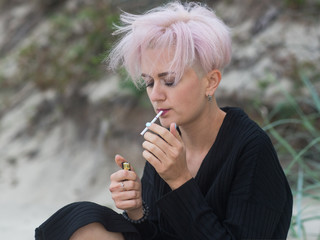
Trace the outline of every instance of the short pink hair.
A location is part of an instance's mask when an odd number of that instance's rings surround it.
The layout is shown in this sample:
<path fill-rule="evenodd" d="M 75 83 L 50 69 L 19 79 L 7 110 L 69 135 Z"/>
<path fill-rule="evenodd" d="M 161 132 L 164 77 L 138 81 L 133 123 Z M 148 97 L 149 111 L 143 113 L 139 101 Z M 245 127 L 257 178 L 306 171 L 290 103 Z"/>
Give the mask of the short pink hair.
<path fill-rule="evenodd" d="M 170 70 L 176 73 L 176 82 L 180 79 L 186 67 L 192 66 L 195 64 L 200 65 L 202 71 L 207 73 L 214 69 L 221 70 L 228 65 L 231 59 L 231 40 L 229 28 L 216 16 L 214 12 L 205 5 L 198 3 L 188 3 L 182 4 L 177 1 L 153 9 L 142 15 L 135 15 L 124 12 L 120 17 L 121 22 L 124 26 L 116 26 L 117 28 L 113 35 L 122 35 L 122 38 L 119 40 L 111 51 L 108 57 L 109 68 L 113 70 L 120 66 L 124 67 L 136 85 L 138 86 L 141 73 L 141 56 L 144 49 L 151 48 L 170 47 L 174 52 Z"/>

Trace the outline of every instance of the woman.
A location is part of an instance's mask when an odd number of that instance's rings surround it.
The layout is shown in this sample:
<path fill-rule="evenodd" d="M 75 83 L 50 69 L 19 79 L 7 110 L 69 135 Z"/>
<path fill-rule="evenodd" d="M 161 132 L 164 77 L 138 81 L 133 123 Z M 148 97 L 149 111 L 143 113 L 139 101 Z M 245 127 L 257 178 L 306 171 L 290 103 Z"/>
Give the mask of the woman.
<path fill-rule="evenodd" d="M 124 215 L 117 214 L 111 210 L 93 203 L 83 202 L 71 204 L 60 210 L 37 229 L 37 239 L 69 239 L 73 240 L 90 239 L 246 239 L 286 239 L 292 212 L 292 194 L 271 142 L 267 135 L 242 110 L 235 108 L 219 108 L 215 98 L 215 94 L 221 80 L 221 71 L 231 60 L 231 43 L 228 27 L 206 6 L 193 3 L 183 4 L 175 2 L 152 10 L 140 16 L 124 13 L 121 18 L 125 26 L 120 26 L 115 34 L 124 34 L 109 56 L 109 63 L 112 70 L 122 64 L 137 85 L 144 84 L 149 98 L 156 113 L 163 112 L 160 118 L 161 125 L 147 123 L 148 131 L 144 134 L 143 153 L 146 164 L 141 181 L 134 171 L 120 170 L 111 175 L 110 192 L 117 208 L 124 210 Z M 118 155 L 114 158 L 118 165 L 130 160 Z"/>

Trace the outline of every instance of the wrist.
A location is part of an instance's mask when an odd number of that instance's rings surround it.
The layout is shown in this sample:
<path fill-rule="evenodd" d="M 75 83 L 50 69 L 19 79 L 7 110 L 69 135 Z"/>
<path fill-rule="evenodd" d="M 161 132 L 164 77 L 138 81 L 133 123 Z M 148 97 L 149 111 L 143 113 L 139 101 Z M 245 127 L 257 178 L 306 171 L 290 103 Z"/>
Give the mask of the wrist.
<path fill-rule="evenodd" d="M 129 212 L 125 211 L 124 211 L 122 215 L 128 221 L 132 223 L 137 224 L 141 223 L 147 220 L 149 213 L 149 208 L 144 201 L 142 204 L 142 207 L 139 209 L 137 209 L 137 212 L 132 212 L 136 210 L 127 211 Z M 129 215 L 130 213 L 130 217 Z M 131 218 L 132 217 L 134 218 Z"/>
<path fill-rule="evenodd" d="M 144 213 L 144 210 L 142 204 L 141 207 L 140 207 L 136 209 L 131 210 L 127 210 L 125 211 L 129 218 L 133 220 L 137 220 L 143 217 Z"/>
<path fill-rule="evenodd" d="M 191 174 L 185 174 L 187 175 L 180 177 L 182 178 L 176 179 L 176 180 L 169 183 L 168 184 L 172 190 L 174 190 L 180 187 L 190 180 L 191 178 L 192 180 L 192 178 Z"/>

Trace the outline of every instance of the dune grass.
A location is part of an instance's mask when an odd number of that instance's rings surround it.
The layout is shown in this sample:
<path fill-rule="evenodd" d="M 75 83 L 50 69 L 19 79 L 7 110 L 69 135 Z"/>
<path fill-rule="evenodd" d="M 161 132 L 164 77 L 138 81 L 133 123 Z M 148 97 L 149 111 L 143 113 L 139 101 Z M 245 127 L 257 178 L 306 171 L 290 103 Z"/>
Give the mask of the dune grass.
<path fill-rule="evenodd" d="M 320 221 L 320 211 L 314 212 L 312 216 L 304 216 L 310 206 L 305 206 L 304 201 L 308 199 L 320 207 L 320 112 L 320 96 L 316 86 L 318 79 L 314 78 L 313 83 L 307 75 L 300 72 L 299 79 L 301 82 L 301 90 L 304 96 L 300 96 L 283 89 L 282 92 L 286 99 L 273 108 L 264 118 L 264 129 L 272 137 L 280 159 L 284 167 L 285 172 L 291 185 L 294 197 L 294 204 L 295 212 L 292 218 L 290 230 L 290 236 L 299 239 L 309 239 L 311 236 L 306 229 L 306 225 L 313 221 Z M 313 236 L 312 239 L 320 239 L 320 236 Z"/>

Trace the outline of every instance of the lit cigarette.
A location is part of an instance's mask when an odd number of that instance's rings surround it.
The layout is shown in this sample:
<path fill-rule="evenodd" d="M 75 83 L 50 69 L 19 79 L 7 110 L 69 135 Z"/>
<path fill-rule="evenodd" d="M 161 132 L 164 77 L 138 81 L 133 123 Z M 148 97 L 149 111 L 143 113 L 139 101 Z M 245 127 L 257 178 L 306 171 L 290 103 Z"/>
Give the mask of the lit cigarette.
<path fill-rule="evenodd" d="M 162 115 L 163 111 L 160 111 L 153 119 L 150 123 L 152 124 L 153 123 Z M 144 135 L 148 129 L 148 127 L 146 127 L 140 134 L 140 135 Z"/>

